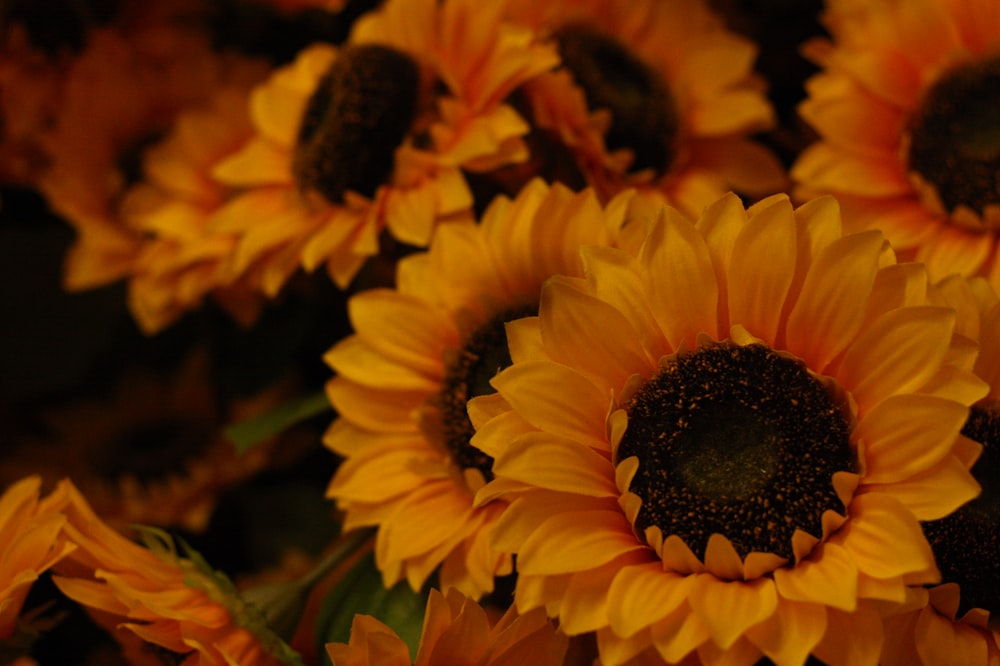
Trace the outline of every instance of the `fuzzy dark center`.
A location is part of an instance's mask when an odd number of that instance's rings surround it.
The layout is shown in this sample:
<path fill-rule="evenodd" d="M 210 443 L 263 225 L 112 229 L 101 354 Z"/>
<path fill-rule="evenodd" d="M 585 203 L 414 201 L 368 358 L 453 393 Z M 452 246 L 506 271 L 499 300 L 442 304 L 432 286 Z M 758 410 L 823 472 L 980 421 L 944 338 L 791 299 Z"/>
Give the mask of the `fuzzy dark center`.
<path fill-rule="evenodd" d="M 571 24 L 560 29 L 554 34 L 563 62 L 583 91 L 590 109 L 609 109 L 613 121 L 605 139 L 610 149 L 631 149 L 635 156 L 630 170 L 654 169 L 659 175 L 668 171 L 675 157 L 674 144 L 679 130 L 679 121 L 673 97 L 661 78 L 644 63 L 629 52 L 625 46 L 599 31 L 586 26 Z"/>
<path fill-rule="evenodd" d="M 944 519 L 924 523 L 924 531 L 931 545 L 944 582 L 959 583 L 961 590 L 960 615 L 972 608 L 983 608 L 994 614 L 1000 613 L 1000 410 L 974 407 L 962 433 L 985 446 L 971 473 L 982 486 L 981 495 Z"/>
<path fill-rule="evenodd" d="M 416 116 L 420 86 L 420 68 L 409 56 L 385 46 L 365 45 L 345 48 L 322 78 L 305 109 L 293 158 L 293 172 L 301 188 L 318 192 L 331 202 L 341 203 L 348 189 L 370 197 L 392 174 L 395 149 L 403 142 Z"/>
<path fill-rule="evenodd" d="M 960 67 L 948 73 L 927 92 L 912 122 L 908 166 L 935 187 L 942 202 L 950 213 L 961 203 L 982 216 L 985 206 L 1000 204 L 1000 56 Z"/>
<path fill-rule="evenodd" d="M 649 526 L 659 526 L 664 536 L 679 535 L 698 557 L 703 558 L 709 537 L 716 532 L 728 537 L 741 557 L 751 552 L 769 552 L 793 560 L 791 539 L 796 528 L 821 537 L 823 512 L 831 510 L 843 513 L 844 505 L 831 485 L 834 472 L 851 470 L 853 457 L 849 442 L 850 428 L 841 408 L 822 384 L 811 376 L 802 363 L 781 356 L 762 345 L 719 344 L 679 357 L 641 388 L 627 406 L 628 426 L 616 454 L 618 460 L 637 455 L 640 464 L 629 489 L 643 500 L 634 528 L 641 536 Z"/>
<path fill-rule="evenodd" d="M 448 366 L 442 390 L 438 397 L 445 443 L 455 462 L 460 468 L 478 468 L 487 480 L 492 480 L 493 458 L 469 444 L 474 431 L 468 416 L 467 402 L 475 397 L 495 393 L 489 382 L 501 370 L 512 364 L 504 324 L 523 317 L 537 315 L 537 306 L 520 306 L 503 311 L 482 325 L 469 337 Z"/>

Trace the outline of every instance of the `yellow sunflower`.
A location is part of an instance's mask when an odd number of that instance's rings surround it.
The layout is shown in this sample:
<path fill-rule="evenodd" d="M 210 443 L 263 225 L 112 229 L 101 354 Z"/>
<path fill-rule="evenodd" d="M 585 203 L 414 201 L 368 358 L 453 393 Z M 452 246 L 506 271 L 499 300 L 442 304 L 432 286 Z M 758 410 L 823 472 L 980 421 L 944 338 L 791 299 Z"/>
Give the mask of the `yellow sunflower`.
<path fill-rule="evenodd" d="M 279 71 L 253 93 L 250 111 L 257 133 L 240 152 L 218 166 L 214 174 L 225 183 L 247 189 L 218 214 L 218 229 L 239 232 L 241 241 L 234 271 L 260 270 L 263 291 L 273 296 L 300 266 L 310 271 L 324 264 L 337 285 L 346 287 L 367 258 L 379 252 L 379 235 L 385 229 L 400 242 L 425 247 L 437 222 L 468 214 L 473 200 L 461 170 L 487 169 L 527 156 L 521 136 L 528 126 L 503 100 L 518 85 L 555 65 L 557 57 L 552 49 L 535 44 L 529 31 L 501 22 L 502 3 L 480 3 L 473 0 L 391 0 L 358 20 L 347 43 L 339 49 L 320 43 L 302 51 L 294 63 Z"/>
<path fill-rule="evenodd" d="M 746 209 L 732 193 L 708 207 L 695 223 L 670 207 L 652 224 L 638 253 L 599 247 L 582 249 L 586 278 L 551 278 L 542 290 L 539 314 L 507 325 L 513 364 L 493 378 L 494 395 L 475 398 L 468 407 L 477 431 L 471 443 L 493 459 L 494 479 L 477 493 L 477 507 L 490 508 L 494 499 L 508 504 L 492 533 L 494 548 L 517 554 L 516 604 L 522 613 L 543 605 L 569 635 L 595 631 L 603 664 L 617 666 L 640 654 L 673 662 L 696 657 L 709 664 L 754 663 L 762 654 L 780 665 L 802 664 L 810 653 L 831 665 L 875 663 L 883 640 L 877 602 L 902 600 L 909 585 L 937 581 L 937 570 L 918 521 L 941 518 L 978 493 L 978 485 L 960 461 L 977 446 L 958 435 L 972 405 L 987 389 L 972 373 L 976 350 L 953 335 L 955 310 L 929 303 L 925 271 L 917 264 L 897 264 L 885 238 L 875 231 L 843 236 L 836 202 L 827 196 L 795 209 L 781 194 Z"/>
<path fill-rule="evenodd" d="M 39 576 L 70 553 L 75 546 L 59 539 L 66 519 L 59 513 L 52 510 L 47 501 L 39 498 L 41 479 L 35 475 L 20 480 L 8 486 L 0 497 L 0 578 L 0 644 L 14 635 L 19 614 L 30 589 Z"/>
<path fill-rule="evenodd" d="M 391 629 L 371 616 L 359 615 L 354 617 L 349 644 L 333 643 L 327 645 L 327 652 L 334 666 L 446 666 L 465 664 L 472 666 L 513 666 L 523 664 L 560 666 L 567 649 L 567 638 L 557 632 L 540 609 L 518 617 L 513 606 L 494 624 L 476 601 L 451 588 L 445 595 L 435 589 L 431 590 L 426 609 L 421 639 L 416 658 L 412 661 L 407 646 Z"/>
<path fill-rule="evenodd" d="M 990 384 L 989 394 L 974 405 L 961 434 L 983 445 L 982 454 L 976 459 L 973 448 L 963 462 L 982 486 L 982 494 L 943 519 L 925 523 L 923 527 L 942 575 L 942 584 L 929 589 L 915 589 L 909 604 L 886 622 L 886 642 L 881 661 L 886 666 L 956 664 L 1000 665 L 1000 536 L 1000 343 L 1000 300 L 985 279 L 954 276 L 939 284 L 939 299 L 956 308 L 958 315 L 957 331 L 968 339 L 979 342 L 981 349 L 975 368 L 976 374 Z"/>
<path fill-rule="evenodd" d="M 773 126 L 774 114 L 764 94 L 762 80 L 751 72 L 757 49 L 751 42 L 729 31 L 704 2 L 631 2 L 627 0 L 558 0 L 554 2 L 512 0 L 508 15 L 538 31 L 543 39 L 558 46 L 563 67 L 526 84 L 523 92 L 535 126 L 553 136 L 555 144 L 571 151 L 583 179 L 606 198 L 627 187 L 636 187 L 693 215 L 732 188 L 757 197 L 784 189 L 785 173 L 775 156 L 748 136 Z M 540 157 L 543 176 L 550 167 L 552 149 Z"/>
<path fill-rule="evenodd" d="M 1000 149 L 996 139 L 1000 124 L 996 111 L 1000 86 L 1000 7 L 991 0 L 829 0 L 825 21 L 834 39 L 809 43 L 807 52 L 824 70 L 807 83 L 808 97 L 800 107 L 800 115 L 816 129 L 822 139 L 801 153 L 791 172 L 804 198 L 820 193 L 835 193 L 853 227 L 882 229 L 903 259 L 913 258 L 926 264 L 933 280 L 953 273 L 984 276 L 996 287 L 1000 285 L 1000 263 L 996 262 L 997 235 L 1000 230 Z"/>
<path fill-rule="evenodd" d="M 428 251 L 403 259 L 398 268 L 398 289 L 371 289 L 350 299 L 349 312 L 355 334 L 336 344 L 324 358 L 337 374 L 327 385 L 327 395 L 340 416 L 325 436 L 325 445 L 344 458 L 327 491 L 346 512 L 346 528 L 377 524 L 376 560 L 388 587 L 404 577 L 417 589 L 440 564 L 441 587 L 454 586 L 475 597 L 493 588 L 494 575 L 510 573 L 510 557 L 491 551 L 486 542 L 501 505 L 474 508 L 473 493 L 491 476 L 490 459 L 468 445 L 472 430 L 464 408 L 468 397 L 489 389 L 488 378 L 507 362 L 503 324 L 537 308 L 539 290 L 543 281 L 553 274 L 581 274 L 582 267 L 577 250 L 581 243 L 608 244 L 631 208 L 623 196 L 604 212 L 591 191 L 575 195 L 561 185 L 550 188 L 536 179 L 515 199 L 498 198 L 487 210 L 481 223 L 453 223 L 439 228 Z"/>
<path fill-rule="evenodd" d="M 230 190 L 210 176 L 214 165 L 239 148 L 253 133 L 245 107 L 251 80 L 220 88 L 206 105 L 183 112 L 178 118 L 169 136 L 143 155 L 143 180 L 128 190 L 121 206 L 121 215 L 125 224 L 143 236 L 128 278 L 128 305 L 138 325 L 147 334 L 157 333 L 188 311 L 198 307 L 209 294 L 240 322 L 249 325 L 256 319 L 262 303 L 252 284 L 242 281 L 233 282 L 229 264 L 234 258 L 238 238 L 232 234 L 213 233 L 209 223 L 212 215 L 227 199 Z M 253 73 L 248 67 L 247 80 L 263 73 L 263 67 Z"/>
<path fill-rule="evenodd" d="M 171 541 L 153 533 L 146 533 L 147 548 L 130 541 L 101 521 L 72 483 L 64 479 L 51 496 L 54 506 L 66 516 L 65 539 L 76 548 L 57 565 L 53 579 L 63 593 L 87 608 L 97 623 L 117 637 L 122 634 L 127 647 L 137 637 L 154 649 L 165 651 L 186 666 L 207 665 L 274 666 L 299 663 L 289 648 L 268 629 L 259 610 L 243 601 L 228 580 L 212 571 L 199 556 L 179 554 Z"/>

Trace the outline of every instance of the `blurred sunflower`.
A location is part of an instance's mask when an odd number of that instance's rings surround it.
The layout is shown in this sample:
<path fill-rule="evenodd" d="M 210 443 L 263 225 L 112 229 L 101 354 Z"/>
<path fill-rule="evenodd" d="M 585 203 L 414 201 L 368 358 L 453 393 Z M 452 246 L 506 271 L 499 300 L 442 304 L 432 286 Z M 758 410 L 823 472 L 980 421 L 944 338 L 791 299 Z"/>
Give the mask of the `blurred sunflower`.
<path fill-rule="evenodd" d="M 178 118 L 170 134 L 161 142 L 144 153 L 143 179 L 127 191 L 121 206 L 121 215 L 127 226 L 143 235 L 128 280 L 128 301 L 130 310 L 141 329 L 149 335 L 161 330 L 186 312 L 199 306 L 209 294 L 242 324 L 251 325 L 259 313 L 262 302 L 252 285 L 233 281 L 229 267 L 236 249 L 237 237 L 231 234 L 213 233 L 209 222 L 213 213 L 227 200 L 229 189 L 211 177 L 212 167 L 244 144 L 252 133 L 246 106 L 251 78 L 262 78 L 264 69 L 254 72 L 248 66 L 245 81 L 222 87 L 204 106 L 184 111 Z"/>
<path fill-rule="evenodd" d="M 512 606 L 497 622 L 492 623 L 486 612 L 474 601 L 453 588 L 443 594 L 435 589 L 431 590 L 426 609 L 420 645 L 415 659 L 411 660 L 407 645 L 388 627 L 371 616 L 359 615 L 354 617 L 349 644 L 333 643 L 327 645 L 328 654 L 334 666 L 451 666 L 458 664 L 473 666 L 512 666 L 529 663 L 538 666 L 561 666 L 567 647 L 567 638 L 557 632 L 540 609 L 519 617 Z"/>
<path fill-rule="evenodd" d="M 536 152 L 541 175 L 552 179 L 551 169 L 566 172 L 553 156 L 568 149 L 583 181 L 597 189 L 604 200 L 626 187 L 636 187 L 693 215 L 731 189 L 757 197 L 784 189 L 785 173 L 775 156 L 748 136 L 774 126 L 774 114 L 763 92 L 763 81 L 751 71 L 757 50 L 752 42 L 729 31 L 704 1 L 635 3 L 624 0 L 561 0 L 553 2 L 513 0 L 507 12 L 513 19 L 531 27 L 559 50 L 563 67 L 527 83 L 523 91 L 534 125 L 551 137 L 544 148 Z"/>
<path fill-rule="evenodd" d="M 791 173 L 804 198 L 820 193 L 835 193 L 853 227 L 882 229 L 902 258 L 924 262 L 935 281 L 953 273 L 985 276 L 995 288 L 1000 286 L 1000 263 L 996 262 L 997 234 L 1000 229 L 1000 113 L 1000 55 L 1000 6 L 991 0 L 830 0 L 824 20 L 834 39 L 810 42 L 806 53 L 825 70 L 807 82 L 808 95 L 799 112 L 817 131 L 822 139 L 802 152 Z"/>
<path fill-rule="evenodd" d="M 953 336 L 955 310 L 930 304 L 926 274 L 918 264 L 898 264 L 881 233 L 842 234 L 836 201 L 823 197 L 794 210 L 785 195 L 770 197 L 747 210 L 731 193 L 706 209 L 695 223 L 670 207 L 651 226 L 637 255 L 611 248 L 583 248 L 586 278 L 552 278 L 543 287 L 538 316 L 507 325 L 513 364 L 491 380 L 497 394 L 473 399 L 468 409 L 477 428 L 472 444 L 494 458 L 494 480 L 478 491 L 477 507 L 497 499 L 509 503 L 493 532 L 493 547 L 517 555 L 516 605 L 522 613 L 543 605 L 568 635 L 596 631 L 602 664 L 615 666 L 639 655 L 674 661 L 697 658 L 706 664 L 753 663 L 763 655 L 780 665 L 802 664 L 811 653 L 828 664 L 876 663 L 883 639 L 876 601 L 901 600 L 909 585 L 937 581 L 937 570 L 918 522 L 941 518 L 977 494 L 978 485 L 960 461 L 979 446 L 958 435 L 972 405 L 987 389 L 971 372 L 976 350 Z"/>
<path fill-rule="evenodd" d="M 1000 665 L 1000 631 L 996 622 L 1000 617 L 1000 344 L 1000 300 L 984 279 L 954 276 L 939 284 L 940 299 L 958 311 L 957 331 L 969 339 L 980 342 L 981 350 L 975 368 L 976 374 L 990 385 L 989 393 L 974 405 L 961 434 L 984 445 L 979 458 L 970 454 L 963 462 L 982 487 L 982 494 L 946 517 L 922 525 L 941 573 L 942 584 L 930 589 L 915 589 L 905 611 L 886 621 L 887 638 L 881 661 L 885 666 L 956 664 Z"/>
<path fill-rule="evenodd" d="M 468 445 L 472 430 L 465 407 L 469 398 L 489 389 L 488 379 L 508 361 L 504 323 L 536 310 L 540 285 L 553 274 L 582 274 L 582 265 L 577 250 L 581 243 L 608 244 L 631 208 L 623 196 L 605 214 L 591 191 L 575 195 L 559 184 L 550 188 L 536 179 L 513 200 L 498 197 L 486 211 L 480 224 L 458 222 L 439 227 L 428 251 L 401 260 L 395 289 L 372 289 L 351 298 L 348 308 L 355 334 L 336 344 L 324 358 L 337 374 L 327 385 L 327 395 L 340 416 L 325 436 L 325 445 L 344 458 L 327 491 L 346 512 L 345 529 L 377 524 L 376 562 L 388 587 L 405 577 L 416 590 L 439 564 L 441 587 L 454 586 L 476 597 L 492 589 L 494 575 L 510 573 L 510 557 L 490 551 L 487 541 L 501 506 L 474 508 L 473 495 L 491 476 L 491 459 Z"/>
<path fill-rule="evenodd" d="M 211 375 L 210 356 L 198 350 L 185 359 L 175 372 L 166 377 L 146 369 L 135 369 L 120 380 L 110 396 L 77 401 L 43 412 L 41 432 L 9 445 L 0 464 L 0 484 L 33 472 L 52 484 L 64 477 L 72 477 L 104 520 L 122 530 L 132 523 L 162 526 L 178 526 L 197 532 L 206 528 L 217 499 L 224 490 L 256 474 L 269 463 L 269 447 L 255 447 L 241 455 L 220 433 L 224 424 L 257 414 L 280 399 L 280 388 L 244 402 L 222 403 Z"/>
<path fill-rule="evenodd" d="M 12 638 L 17 630 L 18 618 L 31 587 L 41 574 L 49 569 L 73 550 L 74 546 L 60 539 L 66 519 L 58 512 L 52 510 L 47 500 L 40 500 L 41 479 L 36 475 L 19 480 L 7 487 L 0 498 L 0 583 L 0 655 L 8 656 L 4 643 Z"/>
<path fill-rule="evenodd" d="M 146 656 L 154 652 L 185 666 L 239 664 L 243 666 L 300 664 L 296 654 L 267 628 L 259 609 L 243 601 L 230 582 L 222 574 L 212 571 L 200 557 L 193 553 L 179 554 L 173 542 L 162 533 L 148 531 L 144 533 L 146 549 L 125 538 L 102 522 L 72 483 L 65 479 L 52 494 L 55 504 L 66 516 L 66 539 L 77 548 L 59 563 L 53 580 L 65 595 L 86 607 L 96 622 L 117 638 L 123 635 L 125 647 L 131 649 L 137 636 L 145 645 Z"/>
<path fill-rule="evenodd" d="M 207 31 L 180 14 L 90 30 L 84 50 L 69 63 L 59 96 L 56 118 L 41 139 L 48 165 L 40 176 L 39 188 L 51 208 L 72 226 L 78 235 L 66 258 L 64 284 L 69 291 L 94 288 L 122 279 L 133 272 L 143 236 L 142 232 L 127 225 L 118 210 L 128 184 L 136 177 L 134 166 L 142 147 L 167 132 L 180 110 L 205 102 L 217 87 L 246 76 L 246 67 L 256 68 L 241 57 L 214 54 Z"/>
<path fill-rule="evenodd" d="M 32 45 L 27 32 L 22 25 L 14 24 L 0 28 L 0 184 L 33 187 L 47 162 L 40 138 L 53 121 L 62 80 L 62 69 L 57 59 L 50 57 Z"/>
<path fill-rule="evenodd" d="M 358 20 L 347 43 L 339 49 L 327 44 L 314 44 L 254 91 L 250 108 L 256 134 L 241 151 L 216 167 L 215 176 L 227 184 L 247 189 L 218 213 L 217 229 L 242 235 L 234 271 L 260 270 L 262 290 L 272 297 L 300 266 L 311 271 L 324 264 L 338 286 L 346 288 L 365 260 L 378 253 L 382 230 L 406 244 L 426 247 L 435 224 L 442 220 L 469 215 L 473 200 L 461 170 L 488 169 L 527 157 L 521 137 L 529 127 L 503 100 L 512 89 L 558 63 L 554 50 L 533 43 L 531 32 L 501 21 L 502 3 L 481 3 L 470 0 L 391 0 Z"/>

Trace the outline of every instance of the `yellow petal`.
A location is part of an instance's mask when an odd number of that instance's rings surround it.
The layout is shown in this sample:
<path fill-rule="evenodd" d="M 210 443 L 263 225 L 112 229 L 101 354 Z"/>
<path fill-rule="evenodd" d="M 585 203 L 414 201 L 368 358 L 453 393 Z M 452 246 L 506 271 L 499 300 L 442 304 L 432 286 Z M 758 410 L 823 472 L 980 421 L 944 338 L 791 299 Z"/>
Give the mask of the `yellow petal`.
<path fill-rule="evenodd" d="M 824 543 L 819 546 L 806 558 L 793 567 L 774 570 L 773 575 L 778 593 L 782 598 L 797 602 L 814 603 L 853 612 L 857 604 L 857 586 L 858 570 L 850 554 L 844 549 L 832 543 Z"/>
<path fill-rule="evenodd" d="M 842 238 L 832 243 L 815 258 L 807 273 L 797 302 L 787 319 L 786 342 L 788 350 L 805 360 L 808 366 L 819 371 L 838 355 L 859 330 L 865 311 L 865 296 L 871 291 L 878 268 L 877 259 L 885 242 L 880 232 L 871 231 Z"/>
<path fill-rule="evenodd" d="M 664 571 L 661 563 L 655 561 L 622 569 L 616 576 L 607 591 L 608 603 L 608 617 L 612 628 L 618 636 L 629 637 L 659 621 L 684 603 L 690 591 L 692 577 Z"/>
<path fill-rule="evenodd" d="M 836 541 L 849 553 L 857 565 L 859 571 L 876 578 L 889 578 L 934 567 L 933 555 L 916 518 L 894 499 L 876 494 L 855 495 L 849 510 L 851 515 L 835 536 Z"/>
<path fill-rule="evenodd" d="M 645 239 L 639 258 L 644 270 L 644 286 L 649 307 L 667 342 L 674 350 L 686 341 L 692 347 L 698 334 L 706 333 L 715 338 L 720 333 L 718 324 L 719 292 L 711 254 L 702 235 L 694 224 L 674 209 L 666 208 Z"/>
<path fill-rule="evenodd" d="M 611 462 L 590 448 L 546 433 L 530 433 L 517 438 L 494 462 L 493 471 L 497 476 L 524 482 L 540 488 L 587 496 L 618 498 L 619 492 L 615 485 Z"/>
<path fill-rule="evenodd" d="M 778 599 L 773 580 L 762 578 L 747 582 L 737 581 L 723 581 L 710 574 L 694 574 L 689 602 L 692 609 L 707 626 L 714 642 L 721 648 L 726 649 L 733 645 L 747 629 L 772 616 L 777 609 Z"/>
<path fill-rule="evenodd" d="M 779 666 L 805 663 L 810 653 L 823 637 L 827 626 L 827 610 L 823 605 L 817 604 L 799 603 L 782 600 L 779 604 L 777 611 L 773 617 L 749 629 L 746 636 L 768 657 Z"/>
<path fill-rule="evenodd" d="M 573 369 L 563 365 L 549 362 L 527 362 L 513 365 L 494 377 L 491 383 L 497 390 L 525 420 L 541 430 L 597 448 L 608 449 L 605 433 L 605 419 L 609 406 L 609 396 Z"/>
<path fill-rule="evenodd" d="M 965 405 L 937 397 L 918 394 L 904 394 L 887 398 L 861 417 L 855 431 L 858 438 L 864 442 L 865 472 L 863 483 L 888 483 L 902 480 L 923 472 L 935 465 L 951 452 L 955 440 L 968 417 L 968 409 Z"/>
<path fill-rule="evenodd" d="M 924 306 L 893 310 L 878 319 L 858 337 L 847 351 L 837 375 L 838 381 L 850 391 L 862 409 L 869 409 L 882 400 L 896 394 L 916 391 L 936 373 L 948 349 L 954 322 L 954 311 L 941 307 Z"/>
<path fill-rule="evenodd" d="M 633 372 L 654 371 L 654 362 L 647 358 L 637 339 L 637 333 L 624 316 L 610 305 L 571 286 L 565 281 L 553 279 L 546 283 L 542 291 L 539 311 L 542 336 L 546 349 L 554 360 L 578 368 L 592 376 L 606 379 L 607 384 L 602 390 L 619 389 Z"/>
<path fill-rule="evenodd" d="M 791 205 L 786 198 L 772 204 L 751 215 L 749 222 L 741 231 L 734 247 L 728 279 L 728 304 L 731 324 L 740 324 L 753 334 L 773 346 L 778 335 L 786 298 L 794 275 L 797 243 L 796 227 Z"/>
<path fill-rule="evenodd" d="M 570 573 L 598 568 L 629 552 L 647 548 L 632 535 L 631 527 L 619 511 L 576 511 L 554 515 L 540 525 L 538 529 L 528 537 L 518 553 L 518 571 L 534 575 Z"/>

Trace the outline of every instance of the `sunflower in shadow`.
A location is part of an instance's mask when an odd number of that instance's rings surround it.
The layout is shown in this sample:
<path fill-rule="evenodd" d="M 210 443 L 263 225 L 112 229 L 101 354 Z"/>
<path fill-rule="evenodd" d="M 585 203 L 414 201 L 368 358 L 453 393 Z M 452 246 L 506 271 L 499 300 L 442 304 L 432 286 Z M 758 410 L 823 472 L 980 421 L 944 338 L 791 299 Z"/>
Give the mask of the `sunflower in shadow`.
<path fill-rule="evenodd" d="M 511 557 L 490 550 L 488 539 L 501 505 L 473 507 L 473 495 L 491 476 L 492 459 L 468 445 L 472 431 L 465 405 L 473 396 L 492 391 L 488 380 L 509 362 L 505 323 L 537 311 L 540 285 L 553 274 L 581 275 L 580 244 L 611 244 L 625 218 L 640 214 L 625 195 L 603 210 L 592 191 L 575 194 L 561 185 L 550 187 L 536 179 L 514 199 L 497 198 L 478 223 L 457 223 L 440 226 L 428 251 L 405 258 L 398 264 L 398 288 L 366 290 L 351 299 L 348 308 L 355 334 L 336 344 L 324 358 L 337 374 L 327 384 L 327 395 L 340 416 L 325 435 L 325 445 L 344 458 L 327 491 L 346 513 L 345 529 L 377 524 L 376 562 L 388 587 L 405 577 L 416 590 L 439 566 L 441 587 L 455 586 L 475 598 L 493 588 L 494 576 L 511 572 Z"/>
<path fill-rule="evenodd" d="M 39 188 L 51 209 L 64 218 L 76 233 L 76 240 L 67 253 L 63 281 L 68 290 L 84 290 L 102 286 L 129 276 L 135 268 L 142 232 L 127 225 L 119 211 L 122 197 L 135 174 L 129 164 L 133 165 L 143 146 L 168 131 L 180 111 L 190 106 L 205 103 L 216 87 L 242 78 L 250 64 L 242 57 L 218 55 L 212 48 L 207 30 L 186 18 L 184 3 L 179 2 L 148 3 L 112 25 L 87 31 L 84 49 L 67 64 L 58 94 L 56 115 L 40 139 L 48 163 L 39 177 Z"/>
<path fill-rule="evenodd" d="M 1000 8 L 989 0 L 879 0 L 875 2 L 829 0 L 824 20 L 833 38 L 808 43 L 806 53 L 824 69 L 807 83 L 808 96 L 799 112 L 817 131 L 822 139 L 802 152 L 791 173 L 803 197 L 835 193 L 853 228 L 881 228 L 902 257 L 924 262 L 935 281 L 953 273 L 986 277 L 995 288 L 1000 285 L 1000 265 L 996 260 L 998 230 L 1000 226 L 1000 115 L 997 111 L 1000 79 Z"/>
<path fill-rule="evenodd" d="M 514 20 L 530 26 L 559 51 L 562 67 L 526 84 L 521 95 L 536 129 L 537 149 L 532 153 L 539 174 L 577 186 L 583 182 L 595 188 L 604 200 L 627 187 L 635 187 L 692 215 L 732 188 L 755 198 L 781 190 L 786 182 L 783 168 L 769 151 L 749 137 L 773 126 L 773 111 L 764 93 L 763 80 L 752 72 L 757 47 L 752 42 L 727 30 L 720 18 L 702 1 L 639 3 L 617 0 L 536 2 L 513 0 L 507 12 Z"/>
<path fill-rule="evenodd" d="M 135 369 L 120 379 L 110 395 L 47 408 L 42 413 L 39 431 L 11 444 L 0 461 L 0 478 L 7 483 L 30 473 L 40 474 L 49 485 L 68 476 L 85 492 L 95 510 L 111 525 L 122 529 L 133 523 L 162 526 L 175 526 L 198 532 L 206 528 L 217 498 L 223 491 L 256 474 L 269 463 L 268 447 L 252 449 L 241 455 L 220 431 L 226 423 L 252 416 L 280 399 L 280 393 L 266 393 L 251 399 L 223 404 L 211 376 L 210 355 L 196 350 L 168 377 L 148 369 Z"/>
<path fill-rule="evenodd" d="M 876 231 L 843 235 L 836 202 L 823 197 L 796 209 L 780 194 L 746 209 L 735 195 L 726 195 L 693 221 L 670 207 L 653 221 L 637 254 L 606 247 L 583 248 L 584 278 L 551 278 L 542 290 L 539 314 L 507 325 L 512 364 L 490 381 L 498 393 L 473 399 L 468 409 L 477 430 L 471 443 L 493 459 L 494 480 L 479 490 L 476 505 L 488 509 L 496 499 L 507 504 L 493 532 L 492 546 L 517 555 L 516 605 L 521 612 L 544 606 L 568 635 L 596 632 L 602 664 L 614 666 L 636 659 L 752 664 L 764 655 L 779 665 L 802 664 L 810 654 L 829 664 L 876 663 L 883 641 L 880 602 L 905 599 L 909 584 L 937 582 L 939 573 L 919 522 L 943 517 L 977 494 L 979 486 L 961 462 L 979 446 L 958 435 L 973 405 L 987 390 L 972 372 L 976 349 L 954 336 L 955 310 L 929 302 L 926 272 L 917 264 L 898 264 L 884 237 Z"/>

